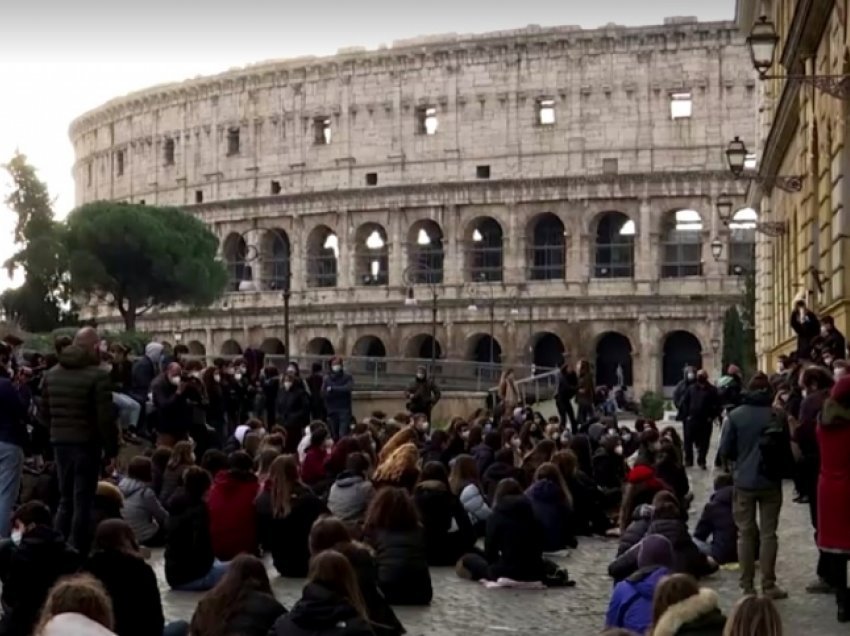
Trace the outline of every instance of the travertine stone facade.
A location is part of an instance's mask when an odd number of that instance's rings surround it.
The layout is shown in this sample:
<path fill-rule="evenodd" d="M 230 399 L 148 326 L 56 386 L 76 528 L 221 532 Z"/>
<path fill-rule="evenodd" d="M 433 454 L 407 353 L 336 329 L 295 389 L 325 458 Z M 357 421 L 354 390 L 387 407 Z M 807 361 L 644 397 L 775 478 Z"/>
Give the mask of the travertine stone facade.
<path fill-rule="evenodd" d="M 672 19 L 666 25 L 641 28 L 542 28 L 399 43 L 385 50 L 264 63 L 218 75 L 150 89 L 114 100 L 74 121 L 70 132 L 76 153 L 77 204 L 103 199 L 185 206 L 215 229 L 233 277 L 231 293 L 203 314 L 175 309 L 144 317 L 139 327 L 169 339 L 177 333 L 197 351 L 229 352 L 252 345 L 278 349 L 283 338 L 281 289 L 291 271 L 293 354 L 334 350 L 347 355 L 428 356 L 432 291 L 425 279 L 438 283 L 438 344 L 442 357 L 488 360 L 491 301 L 496 355 L 508 362 L 552 363 L 562 348 L 573 358 L 597 359 L 603 381 L 610 381 L 617 365 L 637 390 L 672 384 L 685 358 L 700 357 L 714 371 L 723 311 L 739 294 L 739 279 L 725 259 L 714 260 L 709 243 L 730 238 L 715 212 L 715 198 L 725 191 L 743 204 L 743 186 L 727 175 L 723 151 L 732 135 L 754 135 L 754 84 L 744 43 L 734 24 Z M 116 319 L 106 307 L 87 308 L 104 325 Z M 405 304 L 411 282 L 417 305 Z"/>

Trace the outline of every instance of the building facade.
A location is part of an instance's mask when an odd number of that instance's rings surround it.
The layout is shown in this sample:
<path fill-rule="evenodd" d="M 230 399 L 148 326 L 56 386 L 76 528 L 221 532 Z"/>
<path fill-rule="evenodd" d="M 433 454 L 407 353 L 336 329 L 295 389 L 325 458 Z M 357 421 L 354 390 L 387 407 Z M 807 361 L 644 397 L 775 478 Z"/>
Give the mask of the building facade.
<path fill-rule="evenodd" d="M 843 334 L 850 329 L 850 281 L 844 264 L 850 262 L 850 218 L 844 205 L 850 184 L 845 175 L 850 167 L 850 150 L 846 145 L 848 103 L 805 81 L 786 80 L 784 76 L 842 75 L 850 72 L 846 0 L 738 0 L 737 20 L 742 33 L 747 33 L 762 15 L 774 23 L 779 37 L 775 66 L 768 72 L 781 78 L 762 81 L 758 91 L 760 118 L 757 140 L 759 174 L 767 179 L 776 176 L 803 176 L 802 191 L 792 193 L 751 184 L 748 194 L 749 201 L 767 219 L 785 224 L 785 234 L 776 238 L 758 237 L 757 312 L 756 334 L 760 366 L 772 370 L 779 355 L 796 349 L 796 337 L 789 325 L 794 300 L 804 298 L 817 313 L 832 315 Z"/>
<path fill-rule="evenodd" d="M 182 206 L 203 220 L 219 236 L 232 281 L 224 299 L 203 312 L 174 308 L 141 318 L 139 328 L 171 341 L 176 336 L 197 352 L 233 354 L 251 345 L 280 354 L 284 343 L 282 289 L 291 289 L 290 353 L 401 357 L 446 358 L 555 366 L 562 356 L 596 362 L 598 380 L 612 385 L 619 378 L 639 390 L 675 385 L 686 362 L 717 370 L 723 312 L 740 298 L 742 271 L 751 266 L 752 235 L 730 233 L 718 220 L 714 201 L 724 192 L 743 208 L 745 187 L 725 170 L 725 142 L 735 134 L 755 136 L 755 86 L 743 38 L 733 22 L 705 23 L 678 17 L 649 28 L 538 28 L 471 36 L 444 36 L 401 42 L 377 51 L 348 50 L 336 56 L 264 63 L 214 76 L 153 88 L 112 101 L 78 118 L 71 126 L 77 204 L 101 199 Z M 91 304 L 85 311 L 105 326 L 119 321 L 108 307 Z M 718 239 L 730 247 L 718 261 L 709 246 Z M 436 296 L 436 343 L 432 337 L 432 294 Z"/>

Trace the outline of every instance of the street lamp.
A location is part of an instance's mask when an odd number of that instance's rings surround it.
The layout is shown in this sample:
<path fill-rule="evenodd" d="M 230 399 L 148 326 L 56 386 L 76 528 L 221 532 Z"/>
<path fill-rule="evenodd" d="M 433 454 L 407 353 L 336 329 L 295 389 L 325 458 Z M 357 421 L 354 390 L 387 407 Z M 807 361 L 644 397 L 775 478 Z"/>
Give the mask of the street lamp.
<path fill-rule="evenodd" d="M 290 318 L 291 279 L 291 269 L 287 264 L 283 285 L 282 294 L 284 314 L 284 365 L 288 366 L 290 355 L 290 328 L 289 324 Z"/>
<path fill-rule="evenodd" d="M 789 193 L 800 192 L 802 188 L 803 176 L 782 176 L 764 177 L 754 171 L 744 171 L 749 152 L 744 142 L 737 135 L 729 144 L 725 152 L 729 168 L 734 177 L 738 179 L 745 179 L 757 182 L 769 189 L 775 186 Z"/>
<path fill-rule="evenodd" d="M 751 217 L 743 218 L 736 222 L 736 215 L 732 215 L 732 200 L 724 193 L 719 196 L 716 203 L 716 207 L 720 221 L 722 222 L 724 226 L 729 227 L 735 222 L 738 226 L 732 229 L 752 229 L 767 236 L 777 237 L 787 233 L 787 223 L 783 222 L 758 222 L 753 211 Z M 711 245 L 712 253 L 717 261 L 719 260 L 722 249 L 722 244 L 716 238 Z"/>
<path fill-rule="evenodd" d="M 722 241 L 718 238 L 716 238 L 710 243 L 711 252 L 715 262 L 719 262 L 722 255 L 723 245 Z"/>
<path fill-rule="evenodd" d="M 716 204 L 716 209 L 717 209 L 719 218 L 724 225 L 728 225 L 732 217 L 732 209 L 733 205 L 730 197 L 725 192 L 719 195 Z"/>
<path fill-rule="evenodd" d="M 431 296 L 431 310 L 432 314 L 431 327 L 431 366 L 429 373 L 433 375 L 436 360 L 437 342 L 438 293 L 439 289 L 437 284 L 433 281 L 437 280 L 435 270 L 421 264 L 414 264 L 407 267 L 403 272 L 403 281 L 407 288 L 406 296 L 404 302 L 406 306 L 415 307 L 417 302 L 413 285 L 425 283 L 430 288 Z"/>

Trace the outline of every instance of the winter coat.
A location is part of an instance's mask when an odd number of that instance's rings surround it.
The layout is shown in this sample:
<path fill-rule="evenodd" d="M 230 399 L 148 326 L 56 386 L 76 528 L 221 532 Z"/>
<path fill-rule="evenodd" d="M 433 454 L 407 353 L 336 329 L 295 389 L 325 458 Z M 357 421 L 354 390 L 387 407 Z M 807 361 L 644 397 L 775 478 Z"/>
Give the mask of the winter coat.
<path fill-rule="evenodd" d="M 626 579 L 616 584 L 611 597 L 607 611 L 605 624 L 606 628 L 623 628 L 639 634 L 645 634 L 652 623 L 653 607 L 653 596 L 656 588 L 661 579 L 671 573 L 666 567 L 649 567 L 637 571 Z"/>
<path fill-rule="evenodd" d="M 709 565 L 706 556 L 702 554 L 694 543 L 683 520 L 677 519 L 655 519 L 650 523 L 646 535 L 658 534 L 664 536 L 672 545 L 674 556 L 672 571 L 679 573 L 687 573 L 697 578 L 711 574 L 716 568 Z M 609 575 L 617 581 L 621 580 L 629 576 L 637 570 L 639 543 L 624 553 L 609 565 Z"/>
<path fill-rule="evenodd" d="M 157 366 L 150 356 L 154 354 L 160 355 L 162 351 L 162 346 L 157 343 L 150 343 L 146 348 L 145 355 L 135 359 L 133 362 L 131 372 L 131 395 L 141 403 L 146 403 L 151 386 L 158 373 Z"/>
<path fill-rule="evenodd" d="M 164 618 L 159 589 L 154 571 L 141 557 L 114 550 L 93 552 L 84 568 L 101 582 L 111 598 L 115 620 L 114 632 L 120 636 L 148 636 L 152 634 L 161 634 L 164 626 Z"/>
<path fill-rule="evenodd" d="M 373 632 L 368 622 L 360 616 L 351 604 L 335 592 L 317 583 L 309 583 L 303 588 L 302 597 L 295 604 L 290 612 L 278 618 L 268 636 L 373 636 Z"/>
<path fill-rule="evenodd" d="M 484 443 L 481 443 L 471 449 L 471 455 L 475 460 L 479 475 L 484 475 L 485 472 L 494 461 L 495 456 L 495 452 L 491 447 Z"/>
<path fill-rule="evenodd" d="M 494 461 L 486 470 L 482 477 L 482 485 L 488 499 L 492 500 L 499 482 L 507 478 L 512 478 L 521 483 L 524 478 L 524 475 L 522 470 L 511 465 Z"/>
<path fill-rule="evenodd" d="M 249 636 L 266 636 L 279 617 L 286 614 L 286 608 L 272 595 L 252 588 L 242 592 L 234 604 L 229 610 L 223 633 L 228 635 Z M 197 634 L 194 616 L 189 633 Z M 204 604 L 205 600 L 201 599 L 198 608 Z"/>
<path fill-rule="evenodd" d="M 542 557 L 543 529 L 536 517 L 530 501 L 523 495 L 515 495 L 502 498 L 496 505 L 486 525 L 485 546 L 485 555 L 489 565 L 488 578 L 495 580 L 504 577 L 519 581 L 542 581 L 544 577 L 544 562 Z"/>
<path fill-rule="evenodd" d="M 113 412 L 111 385 L 108 372 L 99 366 L 99 361 L 93 356 L 74 345 L 69 345 L 59 356 L 59 363 L 46 373 L 42 385 L 42 402 L 40 416 L 50 431 L 50 441 L 54 444 L 94 444 L 103 448 L 108 458 L 117 455 L 119 432 L 117 422 Z"/>
<path fill-rule="evenodd" d="M 173 588 L 193 582 L 207 575 L 212 568 L 215 558 L 210 531 L 210 517 L 206 502 L 193 500 L 184 495 L 175 497 L 171 502 L 171 513 L 167 526 L 167 536 L 164 557 L 164 569 L 166 581 Z"/>
<path fill-rule="evenodd" d="M 413 414 L 430 414 L 433 407 L 441 399 L 441 392 L 433 381 L 429 379 L 423 379 L 421 380 L 417 378 L 409 387 L 407 393 L 409 397 L 407 404 L 407 410 Z"/>
<path fill-rule="evenodd" d="M 650 525 L 653 512 L 653 506 L 646 504 L 637 505 L 632 514 L 632 521 L 621 534 L 617 552 L 618 557 L 639 543 L 645 536 Z"/>
<path fill-rule="evenodd" d="M 717 593 L 710 589 L 702 588 L 699 593 L 669 607 L 661 616 L 653 631 L 652 636 L 721 636 L 727 619 L 720 611 Z"/>
<path fill-rule="evenodd" d="M 259 489 L 258 480 L 254 474 L 229 470 L 220 472 L 216 475 L 208 496 L 207 503 L 210 519 L 210 533 L 215 557 L 222 561 L 229 561 L 241 553 L 255 554 L 257 550 L 257 534 L 254 502 Z"/>
<path fill-rule="evenodd" d="M 709 383 L 697 381 L 688 387 L 682 399 L 680 407 L 680 412 L 683 422 L 693 421 L 698 422 L 711 422 L 721 414 L 722 408 L 721 400 L 716 387 Z"/>
<path fill-rule="evenodd" d="M 361 522 L 365 516 L 366 510 L 375 492 L 373 484 L 362 476 L 348 471 L 343 471 L 332 484 L 329 492 L 327 506 L 332 515 L 346 522 Z"/>
<path fill-rule="evenodd" d="M 274 566 L 281 576 L 292 577 L 303 577 L 307 575 L 310 555 L 309 548 L 309 536 L 313 523 L 323 514 L 327 514 L 327 509 L 320 499 L 308 488 L 298 487 L 293 494 L 290 511 L 285 517 L 275 517 L 272 510 L 271 495 L 268 484 L 256 501 L 256 513 L 259 541 L 264 551 L 272 554 Z"/>
<path fill-rule="evenodd" d="M 844 392 L 848 385 L 843 379 L 833 388 L 832 397 L 826 402 L 817 431 L 821 459 L 817 491 L 817 541 L 820 549 L 827 552 L 850 553 L 850 409 L 841 405 L 834 397 L 838 396 L 845 402 Z"/>
<path fill-rule="evenodd" d="M 353 380 L 352 376 L 344 371 L 337 373 L 332 372 L 325 376 L 322 386 L 321 393 L 324 399 L 324 403 L 328 413 L 351 414 L 352 407 Z"/>
<path fill-rule="evenodd" d="M 26 426 L 26 410 L 20 394 L 10 380 L 0 377 L 0 442 L 23 447 L 27 444 L 29 438 Z"/>
<path fill-rule="evenodd" d="M 398 618 L 378 587 L 377 576 L 377 566 L 369 546 L 356 542 L 336 547 L 349 561 L 354 569 L 372 628 L 376 636 L 400 636 L 406 631 Z"/>
<path fill-rule="evenodd" d="M 433 593 L 428 564 L 424 530 L 420 528 L 408 531 L 371 530 L 365 539 L 374 549 L 378 572 L 378 584 L 388 602 L 394 605 L 427 605 L 431 602 Z"/>
<path fill-rule="evenodd" d="M 178 388 L 171 383 L 165 373 L 161 373 L 151 384 L 151 389 L 154 411 L 152 415 L 157 431 L 173 436 L 179 440 L 184 439 L 188 436 L 189 428 L 193 419 L 193 408 L 189 401 L 189 390 L 178 393 Z"/>
<path fill-rule="evenodd" d="M 295 381 L 288 391 L 281 385 L 277 395 L 277 413 L 278 423 L 282 425 L 288 430 L 300 431 L 310 424 L 310 398 L 302 381 Z"/>
<path fill-rule="evenodd" d="M 309 485 L 315 484 L 326 478 L 325 463 L 329 455 L 323 446 L 310 446 L 305 453 L 305 457 L 301 465 L 301 477 L 304 482 Z"/>
<path fill-rule="evenodd" d="M 67 546 L 61 534 L 46 526 L 37 526 L 24 534 L 19 547 L 10 540 L 0 542 L 0 580 L 2 584 L 2 603 L 4 610 L 0 625 L 0 633 L 4 636 L 30 636 L 39 616 L 40 611 L 50 589 L 59 578 L 77 572 L 81 562 L 78 553 Z"/>
<path fill-rule="evenodd" d="M 622 456 L 615 453 L 606 451 L 604 448 L 599 448 L 593 456 L 593 477 L 595 482 L 604 490 L 608 491 L 621 489 L 625 482 L 627 471 L 627 466 Z"/>
<path fill-rule="evenodd" d="M 100 624 L 92 620 L 83 614 L 70 612 L 64 612 L 51 618 L 40 633 L 39 636 L 116 636 L 116 634 Z"/>
<path fill-rule="evenodd" d="M 476 539 L 469 517 L 459 500 L 442 481 L 435 480 L 426 480 L 418 484 L 414 491 L 413 498 L 420 515 L 424 529 L 427 559 L 430 566 L 443 566 L 454 565 L 459 558 L 471 550 Z"/>
<path fill-rule="evenodd" d="M 162 484 L 159 493 L 159 499 L 166 507 L 174 495 L 181 484 L 183 474 L 189 465 L 180 465 L 175 468 L 167 467 L 163 473 Z"/>
<path fill-rule="evenodd" d="M 802 318 L 797 310 L 793 311 L 790 318 L 790 325 L 792 329 L 797 335 L 797 357 L 801 360 L 807 360 L 811 358 L 812 341 L 820 335 L 820 321 L 815 313 L 807 309 Z M 841 358 L 845 357 L 842 353 Z"/>
<path fill-rule="evenodd" d="M 734 486 L 727 486 L 714 492 L 706 505 L 693 533 L 694 538 L 707 542 L 711 536 L 711 555 L 717 563 L 722 564 L 738 562 L 737 548 L 738 532 L 734 519 L 732 501 L 733 503 Z"/>
<path fill-rule="evenodd" d="M 579 382 L 577 374 L 573 371 L 565 372 L 562 370 L 558 377 L 558 384 L 556 396 L 556 403 L 559 408 L 562 408 L 571 402 L 572 399 L 577 395 Z"/>
<path fill-rule="evenodd" d="M 823 339 L 822 347 L 821 347 L 823 354 L 830 354 L 836 359 L 845 359 L 847 356 L 847 349 L 846 340 L 843 334 L 837 329 L 832 327 Z"/>
<path fill-rule="evenodd" d="M 531 503 L 535 514 L 543 529 L 543 542 L 541 547 L 544 552 L 554 552 L 567 548 L 576 548 L 578 544 L 573 525 L 572 512 L 565 498 L 564 494 L 554 482 L 544 479 L 533 483 L 524 493 Z"/>
<path fill-rule="evenodd" d="M 154 537 L 159 531 L 161 527 L 165 527 L 168 519 L 168 513 L 164 508 L 149 484 L 131 478 L 127 477 L 121 479 L 118 486 L 124 498 L 124 505 L 122 509 L 122 517 L 134 532 L 137 542 L 143 543 Z"/>
<path fill-rule="evenodd" d="M 572 497 L 575 528 L 578 535 L 589 536 L 595 534 L 604 534 L 611 526 L 605 510 L 604 494 L 596 483 L 587 475 L 579 470 L 571 477 L 565 480 Z"/>
<path fill-rule="evenodd" d="M 635 507 L 646 504 L 651 504 L 656 494 L 663 490 L 669 490 L 668 486 L 658 479 L 654 467 L 645 465 L 636 465 L 627 474 L 626 481 L 627 485 L 623 496 L 621 508 L 621 530 L 625 530 L 626 523 L 632 518 Z"/>
<path fill-rule="evenodd" d="M 576 400 L 579 406 L 592 407 L 595 399 L 595 384 L 592 372 L 588 370 L 582 373 L 578 377 L 578 388 Z"/>
<path fill-rule="evenodd" d="M 459 495 L 460 502 L 469 516 L 470 521 L 473 525 L 480 522 L 486 522 L 492 511 L 487 502 L 479 486 L 471 482 L 464 486 Z"/>
<path fill-rule="evenodd" d="M 686 510 L 687 506 L 685 502 L 690 489 L 690 485 L 686 470 L 683 466 L 676 464 L 671 458 L 663 462 L 655 465 L 655 471 L 656 477 L 673 491 L 679 501 L 681 509 Z"/>

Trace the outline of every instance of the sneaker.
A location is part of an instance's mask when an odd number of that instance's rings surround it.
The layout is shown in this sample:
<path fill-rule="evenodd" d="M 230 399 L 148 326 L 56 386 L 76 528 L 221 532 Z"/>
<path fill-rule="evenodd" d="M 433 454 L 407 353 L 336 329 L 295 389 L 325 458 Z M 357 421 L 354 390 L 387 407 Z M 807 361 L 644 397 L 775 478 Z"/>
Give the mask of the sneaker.
<path fill-rule="evenodd" d="M 784 590 L 775 585 L 768 588 L 763 589 L 762 594 L 763 597 L 768 598 L 772 600 L 782 600 L 788 598 L 788 593 Z"/>
<path fill-rule="evenodd" d="M 809 584 L 805 587 L 805 591 L 810 594 L 833 594 L 835 589 L 822 579 L 818 578 L 817 580 Z"/>

